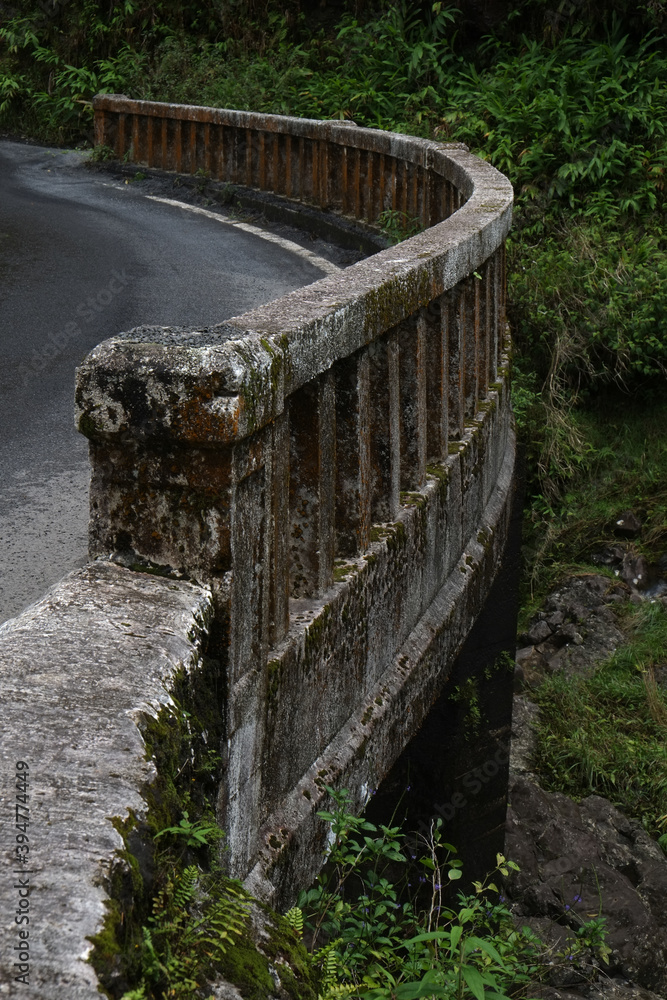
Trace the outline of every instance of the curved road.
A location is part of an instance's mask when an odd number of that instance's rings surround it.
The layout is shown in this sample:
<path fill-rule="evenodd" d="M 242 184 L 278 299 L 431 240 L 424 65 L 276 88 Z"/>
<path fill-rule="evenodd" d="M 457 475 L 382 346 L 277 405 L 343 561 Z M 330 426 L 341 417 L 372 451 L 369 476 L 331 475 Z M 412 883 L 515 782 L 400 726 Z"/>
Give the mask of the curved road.
<path fill-rule="evenodd" d="M 88 351 L 104 338 L 141 324 L 176 325 L 216 323 L 320 278 L 335 266 L 269 234 L 269 242 L 251 228 L 219 223 L 225 219 L 148 197 L 145 183 L 128 183 L 86 169 L 83 154 L 2 141 L 0 145 L 0 541 L 0 623 L 39 598 L 50 585 L 87 558 L 88 474 L 87 442 L 73 427 L 74 369 Z"/>

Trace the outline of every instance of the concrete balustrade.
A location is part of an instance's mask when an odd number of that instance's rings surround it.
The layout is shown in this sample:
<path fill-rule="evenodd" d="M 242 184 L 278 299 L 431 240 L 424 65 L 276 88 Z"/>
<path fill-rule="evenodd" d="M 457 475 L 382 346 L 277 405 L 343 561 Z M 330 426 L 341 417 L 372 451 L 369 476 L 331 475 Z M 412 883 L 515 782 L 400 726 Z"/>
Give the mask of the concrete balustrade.
<path fill-rule="evenodd" d="M 284 903 L 315 873 L 322 861 L 323 829 L 315 814 L 327 800 L 325 786 L 347 787 L 360 808 L 423 720 L 488 595 L 507 536 L 514 462 L 506 335 L 504 241 L 511 222 L 512 190 L 508 180 L 461 145 L 446 145 L 339 123 L 145 102 L 109 94 L 95 99 L 96 142 L 139 165 L 195 173 L 265 191 L 372 225 L 389 209 L 420 220 L 424 231 L 341 272 L 207 330 L 142 327 L 103 342 L 86 358 L 77 375 L 76 402 L 78 427 L 90 440 L 91 474 L 90 557 L 148 570 L 185 579 L 209 601 L 215 625 L 206 655 L 218 659 L 226 694 L 219 818 L 228 833 L 232 871 L 263 897 Z"/>

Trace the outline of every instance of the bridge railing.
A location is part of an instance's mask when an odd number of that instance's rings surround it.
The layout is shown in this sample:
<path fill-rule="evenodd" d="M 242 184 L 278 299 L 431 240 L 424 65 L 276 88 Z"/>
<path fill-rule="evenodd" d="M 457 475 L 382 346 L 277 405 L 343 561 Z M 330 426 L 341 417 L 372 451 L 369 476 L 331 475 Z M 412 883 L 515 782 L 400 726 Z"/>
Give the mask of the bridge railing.
<path fill-rule="evenodd" d="M 327 746 L 378 677 L 361 665 L 376 637 L 340 667 L 341 702 L 313 727 L 314 748 L 292 747 L 290 765 L 267 766 L 269 748 L 288 744 L 295 717 L 277 712 L 269 721 L 275 650 L 303 640 L 340 574 L 336 564 L 365 554 L 383 524 L 393 526 L 413 491 L 425 490 L 429 466 L 446 464 L 469 428 L 482 424 L 490 393 L 507 408 L 507 389 L 500 371 L 505 331 L 505 239 L 511 220 L 512 189 L 506 178 L 464 148 L 330 122 L 137 101 L 111 95 L 95 99 L 96 141 L 135 163 L 170 170 L 207 172 L 214 178 L 261 189 L 373 223 L 388 209 L 420 219 L 425 231 L 340 272 L 220 325 L 205 329 L 140 328 L 105 341 L 90 354 L 77 373 L 78 428 L 89 437 L 92 468 L 90 555 L 122 555 L 127 565 L 157 565 L 212 586 L 221 618 L 229 622 L 227 660 L 228 721 L 227 800 L 221 808 L 240 873 L 257 853 L 256 832 L 310 762 Z M 464 476 L 465 510 L 449 533 L 447 556 L 429 556 L 436 569 L 424 571 L 418 599 L 391 597 L 391 579 L 377 598 L 380 618 L 403 601 L 384 637 L 386 662 L 400 648 L 456 564 L 494 489 L 503 453 L 478 455 Z M 306 701 L 317 714 L 317 683 L 302 678 Z"/>
<path fill-rule="evenodd" d="M 270 190 L 373 221 L 388 207 L 417 217 L 431 229 L 342 272 L 208 331 L 138 330 L 107 341 L 93 352 L 78 374 L 79 428 L 92 439 L 93 483 L 92 537 L 96 553 L 126 548 L 152 561 L 213 579 L 232 569 L 237 487 L 258 466 L 257 449 L 270 454 L 273 533 L 263 565 L 272 597 L 270 638 L 280 640 L 288 625 L 287 595 L 308 598 L 331 586 L 335 560 L 367 549 L 372 524 L 395 518 L 401 491 L 417 490 L 424 484 L 427 464 L 442 460 L 496 379 L 504 331 L 504 240 L 510 221 L 512 190 L 506 178 L 463 148 L 336 123 L 137 101 L 106 95 L 96 99 L 96 140 L 139 164 L 193 172 L 201 169 L 218 178 Z M 172 477 L 163 446 L 193 455 Z M 141 492 L 141 481 L 158 484 L 169 500 L 156 519 L 154 491 Z M 232 446 L 243 441 L 250 452 L 242 469 Z M 463 203 L 466 208 L 441 225 Z M 186 497 L 183 468 L 189 469 Z"/>

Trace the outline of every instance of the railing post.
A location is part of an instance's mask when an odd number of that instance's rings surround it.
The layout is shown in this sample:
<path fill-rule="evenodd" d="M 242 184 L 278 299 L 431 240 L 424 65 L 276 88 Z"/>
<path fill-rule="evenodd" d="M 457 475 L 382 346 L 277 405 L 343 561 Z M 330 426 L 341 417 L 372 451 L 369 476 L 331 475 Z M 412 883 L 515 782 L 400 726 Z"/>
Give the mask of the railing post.
<path fill-rule="evenodd" d="M 337 432 L 336 451 L 337 478 L 336 489 L 336 556 L 352 556 L 368 547 L 370 540 L 371 510 L 371 445 L 370 364 L 367 350 L 363 350 L 336 365 L 336 428 Z"/>
<path fill-rule="evenodd" d="M 448 350 L 449 367 L 449 437 L 459 439 L 463 436 L 465 416 L 464 359 L 465 309 L 463 290 L 460 283 L 446 296 L 449 301 L 448 306 L 449 352 Z"/>
<path fill-rule="evenodd" d="M 399 403 L 400 467 L 400 489 L 404 491 L 418 490 L 425 482 L 426 466 L 427 432 L 426 375 L 425 363 L 427 332 L 424 309 L 400 324 L 398 328 L 399 362 L 400 367 L 399 376 L 400 399 Z"/>
<path fill-rule="evenodd" d="M 466 278 L 463 283 L 461 300 L 462 314 L 463 344 L 463 378 L 465 417 L 469 420 L 474 419 L 477 409 L 477 404 L 479 397 L 479 317 L 478 302 L 479 292 L 478 288 L 479 280 L 474 275 Z"/>
<path fill-rule="evenodd" d="M 384 337 L 372 343 L 368 350 L 370 368 L 371 466 L 372 499 L 371 506 L 371 517 L 374 522 L 384 522 L 393 520 L 399 508 L 400 476 L 400 400 L 399 377 L 399 348 L 397 331 L 394 329 Z"/>
<path fill-rule="evenodd" d="M 333 375 L 330 370 L 320 378 L 302 388 L 291 397 L 289 411 L 290 433 L 290 557 L 291 567 L 290 592 L 293 598 L 312 597 L 321 593 L 331 585 L 333 577 L 335 490 L 335 396 Z"/>
<path fill-rule="evenodd" d="M 446 459 L 448 452 L 449 428 L 449 356 L 450 314 L 449 297 L 446 293 L 430 303 L 422 312 L 425 329 L 427 432 L 427 461 L 437 463 Z"/>

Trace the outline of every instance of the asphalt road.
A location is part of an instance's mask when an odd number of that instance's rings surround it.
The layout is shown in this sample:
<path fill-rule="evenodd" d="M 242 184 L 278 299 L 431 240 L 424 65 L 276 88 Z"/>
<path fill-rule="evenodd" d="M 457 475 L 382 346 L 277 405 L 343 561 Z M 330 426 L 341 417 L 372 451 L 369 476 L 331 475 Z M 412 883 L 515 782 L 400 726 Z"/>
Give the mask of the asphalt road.
<path fill-rule="evenodd" d="M 328 265 L 307 251 L 263 239 L 260 233 L 242 229 L 206 215 L 150 198 L 146 186 L 87 170 L 82 154 L 0 141 L 0 623 L 38 599 L 65 573 L 86 561 L 89 475 L 86 440 L 73 429 L 74 369 L 92 347 L 107 337 L 140 324 L 188 325 L 218 322 L 322 277 Z"/>

